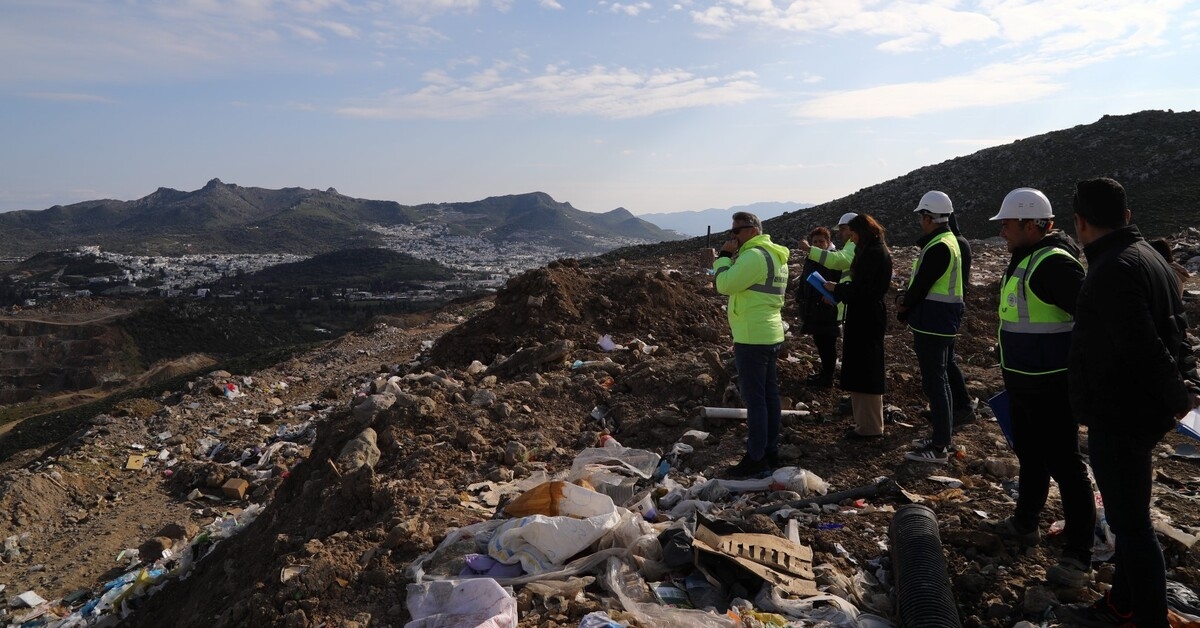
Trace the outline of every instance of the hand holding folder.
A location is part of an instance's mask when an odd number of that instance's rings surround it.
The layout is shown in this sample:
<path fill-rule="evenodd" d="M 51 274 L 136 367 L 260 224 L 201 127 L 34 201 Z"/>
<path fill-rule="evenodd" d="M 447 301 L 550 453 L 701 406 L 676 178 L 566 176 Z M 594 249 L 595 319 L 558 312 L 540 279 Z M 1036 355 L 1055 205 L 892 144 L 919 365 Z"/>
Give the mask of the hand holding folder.
<path fill-rule="evenodd" d="M 823 277 L 818 271 L 814 271 L 807 277 L 807 281 L 823 295 L 827 299 L 834 305 L 838 304 L 838 299 L 829 291 L 825 287 L 826 280 Z"/>

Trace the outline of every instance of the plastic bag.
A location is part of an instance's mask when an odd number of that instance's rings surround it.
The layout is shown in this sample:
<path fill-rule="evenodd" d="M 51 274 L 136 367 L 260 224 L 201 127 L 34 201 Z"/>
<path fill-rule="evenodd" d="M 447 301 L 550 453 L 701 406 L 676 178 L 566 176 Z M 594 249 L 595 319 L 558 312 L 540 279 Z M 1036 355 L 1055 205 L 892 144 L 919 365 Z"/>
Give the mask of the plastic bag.
<path fill-rule="evenodd" d="M 539 486 L 531 491 L 537 494 L 525 504 L 540 506 L 549 496 L 548 508 L 557 514 L 553 516 L 535 515 L 507 521 L 497 529 L 488 544 L 488 554 L 507 565 L 520 561 L 527 574 L 537 574 L 551 570 L 594 543 L 620 522 L 621 516 L 610 498 L 605 495 L 565 482 L 551 482 L 552 487 Z"/>
<path fill-rule="evenodd" d="M 518 616 L 516 599 L 492 578 L 479 578 L 459 581 L 436 581 L 407 585 L 407 607 L 413 618 L 404 628 L 516 628 Z"/>
<path fill-rule="evenodd" d="M 657 604 L 640 575 L 631 569 L 620 559 L 613 558 L 608 561 L 606 568 L 600 578 L 601 585 L 617 596 L 623 608 L 644 625 L 660 628 L 736 628 L 739 624 L 730 617 L 697 610 L 672 608 Z"/>

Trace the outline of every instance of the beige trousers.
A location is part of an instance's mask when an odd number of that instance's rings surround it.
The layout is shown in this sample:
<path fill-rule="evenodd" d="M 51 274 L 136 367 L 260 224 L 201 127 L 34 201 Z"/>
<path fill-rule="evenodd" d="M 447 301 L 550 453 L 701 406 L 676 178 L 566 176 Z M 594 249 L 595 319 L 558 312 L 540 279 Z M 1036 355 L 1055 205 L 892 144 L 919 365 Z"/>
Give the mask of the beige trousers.
<path fill-rule="evenodd" d="M 857 425 L 856 430 L 860 435 L 882 435 L 884 423 L 882 395 L 851 392 L 850 396 L 853 415 Z"/>

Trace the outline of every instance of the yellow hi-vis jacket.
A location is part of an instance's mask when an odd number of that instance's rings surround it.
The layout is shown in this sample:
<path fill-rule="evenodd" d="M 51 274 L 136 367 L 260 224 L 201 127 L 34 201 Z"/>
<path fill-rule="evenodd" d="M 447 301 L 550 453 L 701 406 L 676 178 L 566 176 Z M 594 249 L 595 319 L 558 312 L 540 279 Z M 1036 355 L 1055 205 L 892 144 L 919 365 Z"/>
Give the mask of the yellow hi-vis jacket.
<path fill-rule="evenodd" d="M 727 315 L 735 344 L 772 345 L 784 341 L 784 328 L 781 314 L 788 282 L 788 260 L 791 254 L 788 248 L 771 242 L 769 235 L 761 234 L 750 239 L 741 246 L 735 262 L 727 257 L 719 257 L 713 263 L 717 291 L 729 298 Z"/>
<path fill-rule="evenodd" d="M 922 249 L 921 253 L 914 261 L 912 274 L 909 280 L 910 288 L 927 253 L 934 246 L 943 245 L 947 247 L 950 253 L 950 262 L 942 275 L 938 278 L 925 296 L 916 306 L 912 307 L 908 315 L 909 328 L 915 332 L 943 336 L 956 336 L 964 311 L 963 291 L 961 269 L 961 255 L 956 237 L 952 232 L 946 230 L 931 238 Z"/>
<path fill-rule="evenodd" d="M 1053 255 L 1064 255 L 1079 264 L 1079 260 L 1061 247 L 1044 247 L 1033 251 L 1020 262 L 1001 289 L 999 309 L 1000 368 L 1026 375 L 1043 375 L 1067 371 L 1073 318 L 1068 312 L 1056 306 L 1048 304 L 1027 288 L 1031 278 L 1042 261 Z"/>

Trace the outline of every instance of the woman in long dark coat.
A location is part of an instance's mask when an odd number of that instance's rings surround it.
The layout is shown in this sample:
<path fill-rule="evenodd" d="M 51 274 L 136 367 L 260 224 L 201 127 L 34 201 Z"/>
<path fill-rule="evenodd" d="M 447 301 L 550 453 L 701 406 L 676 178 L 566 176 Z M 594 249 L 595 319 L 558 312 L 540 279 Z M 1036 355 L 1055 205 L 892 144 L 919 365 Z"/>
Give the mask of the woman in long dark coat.
<path fill-rule="evenodd" d="M 889 288 L 893 270 L 892 259 L 884 237 L 884 229 L 872 216 L 860 214 L 849 222 L 851 238 L 856 244 L 856 253 L 850 269 L 851 280 L 841 283 L 828 282 L 826 286 L 845 307 L 843 350 L 840 387 L 849 392 L 857 427 L 847 431 L 845 437 L 849 439 L 864 439 L 877 438 L 883 436 L 883 407 L 882 396 L 885 391 L 885 370 L 884 337 L 888 321 L 885 298 Z"/>

